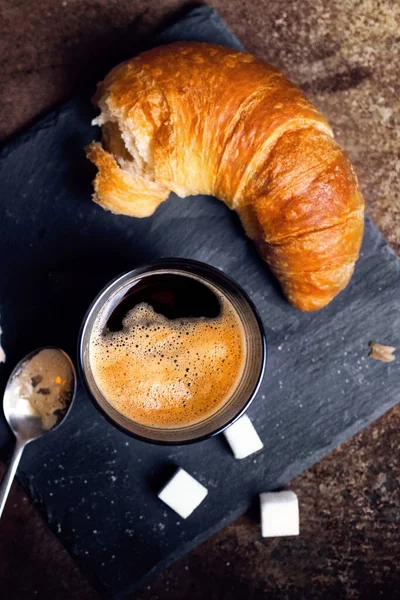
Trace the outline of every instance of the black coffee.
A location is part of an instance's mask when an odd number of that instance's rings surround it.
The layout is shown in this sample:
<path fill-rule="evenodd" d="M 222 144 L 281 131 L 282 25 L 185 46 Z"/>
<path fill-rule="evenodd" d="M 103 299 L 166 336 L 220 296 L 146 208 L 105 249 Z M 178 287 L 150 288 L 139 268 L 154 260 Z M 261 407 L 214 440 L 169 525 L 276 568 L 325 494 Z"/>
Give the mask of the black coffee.
<path fill-rule="evenodd" d="M 119 304 L 114 310 L 107 321 L 107 330 L 112 331 L 118 331 L 122 329 L 123 320 L 129 311 L 139 304 L 144 303 L 151 306 L 155 312 L 164 316 L 168 319 L 197 318 L 203 317 L 208 318 L 215 318 L 219 316 L 221 311 L 221 305 L 217 296 L 208 286 L 197 280 L 192 278 L 174 274 L 156 274 L 156 275 L 143 277 L 133 285 Z"/>
<path fill-rule="evenodd" d="M 246 354 L 245 338 L 242 323 L 232 303 L 216 289 L 190 277 L 168 274 L 147 275 L 137 281 L 110 315 L 105 326 L 102 317 L 94 327 L 90 343 L 90 359 L 92 371 L 97 384 L 103 395 L 114 408 L 132 420 L 147 425 L 164 428 L 185 426 L 207 418 L 218 410 L 229 400 L 243 373 Z"/>

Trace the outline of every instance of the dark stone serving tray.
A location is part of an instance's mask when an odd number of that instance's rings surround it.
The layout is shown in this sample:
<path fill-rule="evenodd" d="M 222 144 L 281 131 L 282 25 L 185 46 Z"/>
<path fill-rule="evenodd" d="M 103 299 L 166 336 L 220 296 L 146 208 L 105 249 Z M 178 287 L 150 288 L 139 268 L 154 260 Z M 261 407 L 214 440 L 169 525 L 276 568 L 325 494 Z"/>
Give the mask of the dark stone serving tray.
<path fill-rule="evenodd" d="M 287 303 L 270 273 L 244 235 L 237 217 L 213 198 L 199 196 L 182 200 L 173 195 L 151 218 L 140 220 L 109 214 L 91 201 L 93 171 L 83 154 L 83 146 L 98 133 L 89 123 L 94 113 L 86 93 L 59 108 L 3 149 L 0 159 L 1 212 L 0 231 L 1 271 L 0 309 L 7 363 L 0 366 L 2 386 L 16 361 L 28 351 L 44 344 L 59 345 L 74 356 L 80 322 L 92 298 L 110 278 L 149 260 L 169 255 L 202 260 L 224 270 L 244 287 L 257 306 L 265 326 L 269 347 L 267 369 L 261 389 L 249 413 L 265 445 L 263 452 L 240 462 L 234 459 L 221 436 L 189 447 L 159 447 L 132 440 L 105 421 L 93 406 L 80 385 L 71 416 L 59 430 L 27 447 L 18 474 L 36 505 L 94 585 L 107 597 L 121 596 L 245 511 L 258 492 L 280 487 L 396 403 L 400 396 L 400 359 L 388 365 L 367 358 L 369 340 L 398 345 L 400 317 L 400 263 L 372 223 L 367 219 L 362 253 L 350 286 L 326 308 L 314 314 L 300 313 Z M 176 464 L 185 468 L 209 488 L 207 499 L 185 522 L 159 501 L 156 492 Z M 194 9 L 154 40 L 154 44 L 180 39 L 211 41 L 239 48 L 240 44 L 217 15 L 208 7 Z M 11 436 L 3 418 L 0 422 L 0 446 L 11 442 Z"/>

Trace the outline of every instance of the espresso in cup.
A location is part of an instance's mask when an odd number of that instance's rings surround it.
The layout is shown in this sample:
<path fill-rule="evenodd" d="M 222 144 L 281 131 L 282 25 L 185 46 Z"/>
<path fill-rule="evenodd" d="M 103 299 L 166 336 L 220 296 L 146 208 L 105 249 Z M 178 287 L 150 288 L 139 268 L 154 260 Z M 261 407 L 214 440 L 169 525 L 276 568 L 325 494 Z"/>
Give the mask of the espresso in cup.
<path fill-rule="evenodd" d="M 134 422 L 154 428 L 177 428 L 187 426 L 209 418 L 228 402 L 242 377 L 246 359 L 246 339 L 242 321 L 232 302 L 213 285 L 184 274 L 160 273 L 139 278 L 105 320 L 100 313 L 93 327 L 89 344 L 89 358 L 92 374 L 99 390 L 116 411 Z"/>
<path fill-rule="evenodd" d="M 79 342 L 79 366 L 83 381 L 93 403 L 111 423 L 126 433 L 143 441 L 162 444 L 184 444 L 203 440 L 221 432 L 243 414 L 254 398 L 262 378 L 266 356 L 266 342 L 261 322 L 254 306 L 242 288 L 223 272 L 207 264 L 187 259 L 172 258 L 158 260 L 118 276 L 101 291 L 90 306 L 82 325 Z"/>

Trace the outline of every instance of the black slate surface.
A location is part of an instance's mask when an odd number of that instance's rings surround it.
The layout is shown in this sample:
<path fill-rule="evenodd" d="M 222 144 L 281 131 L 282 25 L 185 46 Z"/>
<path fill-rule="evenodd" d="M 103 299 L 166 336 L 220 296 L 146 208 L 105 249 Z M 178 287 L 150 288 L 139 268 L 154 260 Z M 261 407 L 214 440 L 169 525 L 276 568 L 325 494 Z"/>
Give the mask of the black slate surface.
<path fill-rule="evenodd" d="M 221 437 L 188 447 L 165 448 L 134 441 L 112 427 L 97 413 L 80 386 L 73 411 L 62 429 L 28 446 L 18 474 L 49 523 L 98 589 L 108 596 L 120 596 L 242 513 L 260 491 L 280 487 L 396 403 L 400 392 L 400 359 L 389 365 L 367 358 L 369 339 L 399 346 L 400 316 L 400 263 L 372 223 L 368 219 L 361 257 L 350 285 L 329 307 L 313 314 L 299 313 L 285 301 L 268 270 L 242 232 L 238 219 L 216 200 L 205 196 L 182 200 L 172 196 L 151 219 L 137 220 L 106 213 L 90 201 L 92 170 L 81 149 L 96 134 L 90 123 L 93 112 L 86 96 L 63 106 L 5 148 L 0 156 L 1 219 L 0 224 L 0 309 L 7 363 L 0 366 L 1 386 L 17 360 L 27 351 L 45 344 L 59 345 L 74 355 L 79 324 L 91 299 L 110 278 L 148 260 L 168 255 L 195 258 L 219 267 L 242 284 L 257 305 L 265 325 L 269 346 L 269 357 L 263 385 L 249 412 L 264 443 L 264 451 L 243 461 L 235 461 Z M 160 502 L 155 493 L 176 465 L 184 467 L 210 489 L 204 504 L 185 522 Z M 196 9 L 161 35 L 162 42 L 178 39 L 206 40 L 241 47 L 211 8 Z M 0 446 L 12 441 L 4 420 L 0 420 Z"/>

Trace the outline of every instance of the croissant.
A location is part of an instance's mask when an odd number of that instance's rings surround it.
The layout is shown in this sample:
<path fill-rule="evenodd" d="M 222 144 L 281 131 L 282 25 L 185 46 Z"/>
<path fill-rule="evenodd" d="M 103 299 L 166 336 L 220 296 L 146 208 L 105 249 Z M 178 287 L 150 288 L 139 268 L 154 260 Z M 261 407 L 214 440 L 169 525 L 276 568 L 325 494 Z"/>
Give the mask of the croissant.
<path fill-rule="evenodd" d="M 249 54 L 213 44 L 180 42 L 153 49 L 115 67 L 99 85 L 94 100 L 102 112 L 94 122 L 102 127 L 102 143 L 92 143 L 86 148 L 87 156 L 99 168 L 94 183 L 94 200 L 106 209 L 135 217 L 149 217 L 172 191 L 181 197 L 197 194 L 209 194 L 217 197 L 238 214 L 246 232 L 279 281 L 288 300 L 298 309 L 309 311 L 326 306 L 349 282 L 358 256 L 363 234 L 364 205 L 354 170 L 348 158 L 333 138 L 332 130 L 325 119 L 286 77 Z"/>

